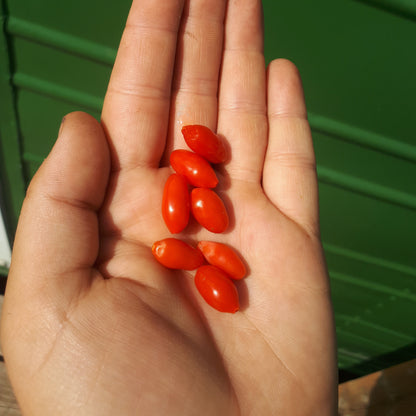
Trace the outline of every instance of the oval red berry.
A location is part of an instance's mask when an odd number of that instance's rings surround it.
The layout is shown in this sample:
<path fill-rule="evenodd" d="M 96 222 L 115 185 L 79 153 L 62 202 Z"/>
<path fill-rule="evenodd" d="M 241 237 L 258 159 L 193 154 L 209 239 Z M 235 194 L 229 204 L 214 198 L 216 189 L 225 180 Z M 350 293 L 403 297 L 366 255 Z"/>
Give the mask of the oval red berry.
<path fill-rule="evenodd" d="M 233 283 L 224 272 L 214 266 L 209 265 L 205 265 L 198 268 L 195 277 L 195 284 L 200 294 L 209 305 L 219 311 L 223 312 L 234 313 L 239 310 L 239 301 L 237 289 Z"/>
<path fill-rule="evenodd" d="M 171 233 L 180 233 L 187 225 L 189 220 L 190 210 L 190 198 L 188 189 L 188 185 L 184 177 L 177 174 L 170 175 L 165 184 L 162 202 L 162 215 L 166 225 Z"/>
<path fill-rule="evenodd" d="M 205 241 L 198 242 L 198 247 L 204 256 L 208 263 L 217 267 L 226 273 L 231 278 L 237 280 L 242 279 L 246 274 L 246 268 L 244 263 L 236 252 L 232 248 L 225 244 L 217 242 Z"/>
<path fill-rule="evenodd" d="M 152 247 L 152 253 L 158 262 L 168 268 L 174 269 L 193 270 L 204 264 L 204 257 L 200 251 L 181 240 L 174 238 L 168 238 L 155 242 Z"/>
<path fill-rule="evenodd" d="M 208 230 L 214 233 L 221 233 L 225 231 L 229 224 L 229 219 L 227 211 L 223 202 L 221 199 L 213 190 L 205 188 L 194 188 L 191 193 L 191 210 L 194 217 L 197 221 L 200 224 Z"/>
<path fill-rule="evenodd" d="M 211 165 L 202 157 L 195 153 L 185 150 L 174 150 L 170 156 L 170 164 L 177 173 L 186 177 L 190 184 L 196 187 L 214 188 L 218 183 L 217 177 Z"/>
<path fill-rule="evenodd" d="M 199 154 L 212 163 L 221 163 L 225 161 L 227 157 L 227 153 L 225 145 L 221 138 L 206 126 L 198 125 L 187 125 L 182 128 L 182 134 L 187 144 L 194 152 Z"/>

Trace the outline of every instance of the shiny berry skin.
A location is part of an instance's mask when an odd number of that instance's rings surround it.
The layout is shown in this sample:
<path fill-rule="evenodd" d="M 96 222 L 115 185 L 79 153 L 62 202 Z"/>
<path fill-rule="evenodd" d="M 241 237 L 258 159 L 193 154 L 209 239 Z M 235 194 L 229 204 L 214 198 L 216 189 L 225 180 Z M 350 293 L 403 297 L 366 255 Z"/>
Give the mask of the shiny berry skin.
<path fill-rule="evenodd" d="M 213 190 L 205 188 L 194 188 L 191 192 L 191 210 L 194 217 L 198 223 L 208 230 L 214 233 L 221 233 L 225 231 L 229 224 L 229 219 L 227 211 L 223 202 L 221 199 Z"/>
<path fill-rule="evenodd" d="M 194 270 L 204 264 L 204 257 L 200 251 L 181 240 L 174 238 L 168 238 L 155 242 L 152 247 L 152 253 L 158 262 L 164 266 L 171 269 Z"/>
<path fill-rule="evenodd" d="M 235 285 L 224 272 L 214 266 L 209 265 L 205 265 L 198 268 L 195 277 L 195 284 L 200 294 L 211 307 L 221 312 L 236 313 L 239 309 L 239 302 L 238 293 Z"/>
<path fill-rule="evenodd" d="M 208 263 L 217 267 L 226 273 L 231 279 L 239 280 L 243 278 L 247 273 L 245 265 L 239 256 L 232 248 L 227 245 L 218 242 L 204 241 L 198 242 L 198 249 L 201 251 Z"/>
<path fill-rule="evenodd" d="M 222 139 L 218 135 L 211 131 L 208 127 L 200 125 L 188 125 L 183 127 L 181 131 L 186 142 L 190 149 L 191 149 L 196 153 L 202 156 L 210 162 L 213 163 L 221 163 L 225 161 L 227 157 L 227 153 L 225 145 Z"/>
<path fill-rule="evenodd" d="M 162 202 L 162 215 L 166 225 L 171 233 L 179 233 L 187 226 L 190 214 L 190 199 L 187 182 L 183 176 L 176 174 L 170 175 L 165 184 Z"/>
<path fill-rule="evenodd" d="M 170 156 L 170 164 L 177 173 L 186 177 L 190 184 L 196 187 L 213 188 L 218 184 L 218 179 L 211 165 L 202 157 L 197 154 L 187 150 L 183 150 L 179 149 L 172 152 Z"/>

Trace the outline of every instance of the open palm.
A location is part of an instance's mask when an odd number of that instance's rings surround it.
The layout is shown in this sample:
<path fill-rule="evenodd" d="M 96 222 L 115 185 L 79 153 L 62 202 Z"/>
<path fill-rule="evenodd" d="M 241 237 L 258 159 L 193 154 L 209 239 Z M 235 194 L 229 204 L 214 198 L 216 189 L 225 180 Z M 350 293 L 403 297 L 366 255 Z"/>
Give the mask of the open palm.
<path fill-rule="evenodd" d="M 10 377 L 23 413 L 38 415 L 131 415 L 320 415 L 333 414 L 336 407 L 336 368 L 334 332 L 328 280 L 319 237 L 317 187 L 313 150 L 299 78 L 295 67 L 286 60 L 274 60 L 265 74 L 260 0 L 200 0 L 176 1 L 134 0 L 105 99 L 101 125 L 85 113 L 73 113 L 65 117 L 56 146 L 31 183 L 20 218 L 5 301 L 2 326 L 2 342 Z M 186 124 L 205 124 L 220 133 L 229 145 L 230 158 L 219 170 L 219 191 L 232 218 L 228 232 L 217 236 L 193 224 L 180 236 L 193 241 L 206 240 L 223 241 L 236 248 L 248 264 L 249 276 L 238 284 L 241 308 L 236 314 L 221 314 L 207 305 L 194 288 L 192 273 L 166 270 L 154 260 L 150 248 L 153 242 L 169 235 L 160 211 L 163 187 L 170 171 L 165 160 L 172 149 L 185 146 L 179 130 Z"/>

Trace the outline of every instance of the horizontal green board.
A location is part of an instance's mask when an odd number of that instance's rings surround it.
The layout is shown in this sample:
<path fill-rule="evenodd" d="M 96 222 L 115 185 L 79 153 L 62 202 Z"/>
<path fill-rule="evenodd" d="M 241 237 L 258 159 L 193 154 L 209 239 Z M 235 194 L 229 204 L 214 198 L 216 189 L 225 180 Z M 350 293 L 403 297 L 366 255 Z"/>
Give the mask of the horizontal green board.
<path fill-rule="evenodd" d="M 31 0 L 8 0 L 7 2 L 9 15 L 14 18 L 30 22 L 58 32 L 62 32 L 74 37 L 81 38 L 88 42 L 91 42 L 108 46 L 112 48 L 117 48 L 126 17 L 131 4 L 131 0 L 120 0 L 116 2 L 108 0 L 96 1 L 98 0 L 73 0 L 63 6 L 60 1 L 40 0 L 35 2 Z"/>
<path fill-rule="evenodd" d="M 94 111 L 84 106 L 70 102 L 65 102 L 57 98 L 24 89 L 19 89 L 17 93 L 18 110 L 20 122 L 20 127 L 22 143 L 22 159 L 24 163 L 25 170 L 29 178 L 32 177 L 40 165 L 41 161 L 45 158 L 51 149 L 56 139 L 60 123 L 65 114 L 74 111 L 85 111 L 89 113 L 99 120 L 100 115 L 100 111 Z"/>
<path fill-rule="evenodd" d="M 361 144 L 337 138 L 332 135 L 314 131 L 313 133 L 316 156 L 318 164 L 330 169 L 343 172 L 354 177 L 358 180 L 364 180 L 390 189 L 393 195 L 395 191 L 407 194 L 410 199 L 415 198 L 414 203 L 416 209 L 415 181 L 416 173 L 416 163 L 394 155 L 382 149 L 378 149 L 370 148 Z"/>
<path fill-rule="evenodd" d="M 323 114 L 330 118 L 414 145 L 414 98 L 416 91 L 416 54 L 411 52 L 414 48 L 413 41 L 416 37 L 416 26 L 413 22 L 355 1 L 347 0 L 334 1 L 330 0 L 308 1 L 264 1 L 265 17 L 266 53 L 268 61 L 274 58 L 284 57 L 293 60 L 298 66 L 304 82 L 306 98 L 309 110 L 317 114 Z"/>
<path fill-rule="evenodd" d="M 102 97 L 105 93 L 105 87 L 108 81 L 111 71 L 111 65 L 87 59 L 83 57 L 66 52 L 60 49 L 50 47 L 25 39 L 15 38 L 13 44 L 15 52 L 15 75 L 24 76 L 45 81 L 66 88 L 79 90 L 92 95 Z"/>
<path fill-rule="evenodd" d="M 416 211 L 391 203 L 384 203 L 367 195 L 353 192 L 346 192 L 340 187 L 331 184 L 321 183 L 320 190 L 320 200 L 321 230 L 324 241 L 331 244 L 396 263 L 400 263 L 405 267 L 416 268 L 416 261 L 414 239 L 416 232 Z"/>

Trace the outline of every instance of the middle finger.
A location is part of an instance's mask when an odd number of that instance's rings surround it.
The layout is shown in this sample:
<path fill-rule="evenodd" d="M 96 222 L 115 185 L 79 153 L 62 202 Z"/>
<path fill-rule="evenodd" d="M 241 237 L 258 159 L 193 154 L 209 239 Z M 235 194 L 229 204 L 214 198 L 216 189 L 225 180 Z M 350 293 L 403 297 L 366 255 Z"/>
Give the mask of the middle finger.
<path fill-rule="evenodd" d="M 170 124 L 166 154 L 167 156 L 173 148 L 185 147 L 181 132 L 182 126 L 189 124 L 201 124 L 209 127 L 215 131 L 217 119 L 217 99 L 218 81 L 222 54 L 226 0 L 188 0 L 185 4 L 179 35 L 172 90 L 172 99 L 170 115 Z"/>

